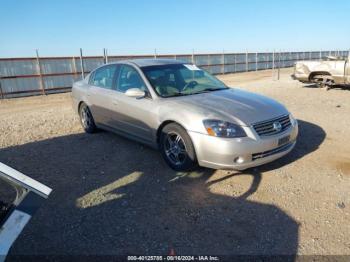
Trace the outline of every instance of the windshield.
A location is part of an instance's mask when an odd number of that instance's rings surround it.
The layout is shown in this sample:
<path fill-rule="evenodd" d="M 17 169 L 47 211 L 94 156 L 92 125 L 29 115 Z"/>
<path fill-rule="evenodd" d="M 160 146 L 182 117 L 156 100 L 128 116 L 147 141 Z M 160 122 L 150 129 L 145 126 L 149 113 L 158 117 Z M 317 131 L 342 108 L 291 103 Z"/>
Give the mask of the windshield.
<path fill-rule="evenodd" d="M 227 86 L 216 78 L 205 71 L 198 68 L 197 66 L 189 64 L 174 64 L 172 65 L 153 66 L 143 67 L 142 70 L 147 78 L 154 89 L 160 96 L 164 97 L 168 97 L 184 95 L 189 95 L 220 90 L 229 88 Z"/>

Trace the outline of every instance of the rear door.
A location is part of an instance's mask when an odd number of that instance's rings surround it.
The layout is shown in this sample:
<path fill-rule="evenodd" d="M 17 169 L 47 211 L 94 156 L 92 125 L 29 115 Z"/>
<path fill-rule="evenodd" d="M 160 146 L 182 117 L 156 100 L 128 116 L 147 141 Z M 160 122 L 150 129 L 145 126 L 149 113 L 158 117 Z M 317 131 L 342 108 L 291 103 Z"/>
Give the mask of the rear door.
<path fill-rule="evenodd" d="M 88 94 L 90 105 L 90 109 L 96 123 L 110 126 L 111 116 L 114 106 L 114 101 L 111 96 L 115 95 L 115 92 L 113 90 L 115 87 L 115 80 L 117 76 L 118 72 L 118 65 L 114 64 L 112 65 L 108 65 L 98 68 L 93 74 L 89 83 L 90 88 Z"/>
<path fill-rule="evenodd" d="M 113 121 L 113 127 L 118 130 L 133 138 L 142 142 L 148 143 L 152 143 L 152 124 L 154 121 L 154 103 L 144 82 L 138 71 L 130 65 L 122 64 L 120 67 L 118 76 L 116 80 L 116 96 L 114 96 L 114 109 L 115 113 L 112 115 Z M 129 88 L 138 88 L 146 92 L 146 97 L 140 98 L 129 97 L 124 94 Z"/>

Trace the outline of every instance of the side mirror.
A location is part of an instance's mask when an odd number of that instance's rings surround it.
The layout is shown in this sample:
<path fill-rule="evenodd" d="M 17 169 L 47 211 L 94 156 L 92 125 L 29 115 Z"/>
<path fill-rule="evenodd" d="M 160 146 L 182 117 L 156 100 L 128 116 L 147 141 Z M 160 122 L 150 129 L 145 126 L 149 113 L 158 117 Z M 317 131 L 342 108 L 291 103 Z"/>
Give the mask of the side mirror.
<path fill-rule="evenodd" d="M 127 90 L 125 94 L 126 96 L 131 97 L 138 98 L 142 98 L 146 96 L 146 93 L 142 90 L 138 88 L 131 88 Z"/>

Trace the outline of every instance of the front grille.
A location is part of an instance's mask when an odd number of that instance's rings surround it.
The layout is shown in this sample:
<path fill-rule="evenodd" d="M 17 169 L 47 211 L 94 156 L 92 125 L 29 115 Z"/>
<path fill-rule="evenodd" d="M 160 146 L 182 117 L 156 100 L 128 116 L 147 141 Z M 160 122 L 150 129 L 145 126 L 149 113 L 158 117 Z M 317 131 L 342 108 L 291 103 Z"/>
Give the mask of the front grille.
<path fill-rule="evenodd" d="M 291 123 L 289 115 L 285 115 L 280 117 L 265 121 L 254 124 L 253 125 L 254 130 L 256 131 L 259 136 L 267 136 L 274 135 L 280 133 L 281 133 L 287 129 L 291 126 Z M 280 123 L 281 125 L 281 129 L 279 130 L 274 128 L 274 123 Z"/>
<path fill-rule="evenodd" d="M 276 148 L 271 150 L 266 151 L 253 154 L 252 155 L 252 159 L 253 161 L 258 159 L 263 158 L 279 153 L 286 151 L 293 145 L 293 142 L 287 144 Z"/>

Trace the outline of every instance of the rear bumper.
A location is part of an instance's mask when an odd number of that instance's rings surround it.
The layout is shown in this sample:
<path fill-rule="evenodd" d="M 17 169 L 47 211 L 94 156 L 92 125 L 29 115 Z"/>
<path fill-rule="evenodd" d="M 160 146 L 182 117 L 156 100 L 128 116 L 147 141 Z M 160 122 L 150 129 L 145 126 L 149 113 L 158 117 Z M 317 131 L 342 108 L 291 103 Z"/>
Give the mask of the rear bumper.
<path fill-rule="evenodd" d="M 227 169 L 242 170 L 264 164 L 275 160 L 289 153 L 295 147 L 298 130 L 298 126 L 296 121 L 291 127 L 282 133 L 272 136 L 261 138 L 256 135 L 248 137 L 231 139 L 214 137 L 189 131 L 189 134 L 192 139 L 196 152 L 198 162 L 200 166 L 202 166 L 217 169 Z M 278 140 L 289 135 L 290 138 L 288 143 L 280 146 L 278 144 Z"/>

